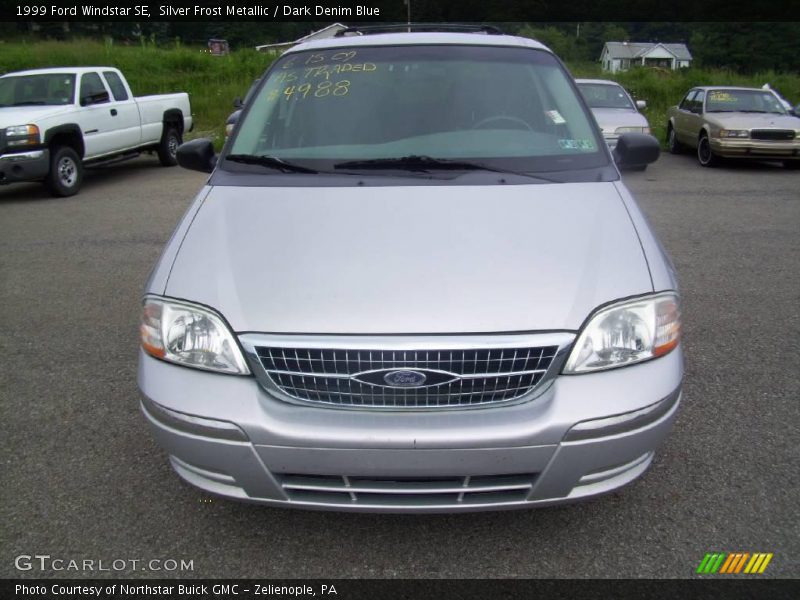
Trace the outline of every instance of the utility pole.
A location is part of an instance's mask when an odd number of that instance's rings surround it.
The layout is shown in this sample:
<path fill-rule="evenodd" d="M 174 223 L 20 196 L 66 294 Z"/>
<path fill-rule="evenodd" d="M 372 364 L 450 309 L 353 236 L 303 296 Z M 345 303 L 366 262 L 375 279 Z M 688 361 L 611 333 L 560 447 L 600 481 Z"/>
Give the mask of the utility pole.
<path fill-rule="evenodd" d="M 407 18 L 408 32 L 411 32 L 410 23 L 411 25 L 411 0 L 404 0 L 404 4 L 406 5 L 407 9 Z"/>

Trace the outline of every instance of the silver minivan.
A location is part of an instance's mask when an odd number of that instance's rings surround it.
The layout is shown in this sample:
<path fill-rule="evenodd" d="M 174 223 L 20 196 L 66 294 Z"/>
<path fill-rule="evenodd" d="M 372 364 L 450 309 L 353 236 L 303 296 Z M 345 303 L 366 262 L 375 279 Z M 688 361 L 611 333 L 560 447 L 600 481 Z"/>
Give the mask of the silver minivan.
<path fill-rule="evenodd" d="M 211 173 L 166 246 L 147 283 L 143 303 L 139 375 L 143 413 L 177 474 L 211 494 L 277 506 L 358 511 L 443 512 L 532 507 L 578 500 L 615 490 L 644 474 L 673 423 L 681 396 L 680 304 L 673 267 L 620 177 L 619 167 L 656 160 L 657 140 L 645 134 L 623 134 L 611 153 L 566 67 L 542 44 L 483 28 L 452 31 L 381 32 L 349 29 L 337 38 L 300 44 L 279 57 L 264 74 L 219 156 L 209 140 L 192 140 L 178 150 L 180 165 Z"/>

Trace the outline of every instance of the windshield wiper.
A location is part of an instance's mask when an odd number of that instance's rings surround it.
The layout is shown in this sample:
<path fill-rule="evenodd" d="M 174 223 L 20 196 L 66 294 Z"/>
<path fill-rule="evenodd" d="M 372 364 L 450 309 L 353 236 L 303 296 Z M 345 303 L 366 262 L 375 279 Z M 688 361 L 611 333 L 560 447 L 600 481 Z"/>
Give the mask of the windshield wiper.
<path fill-rule="evenodd" d="M 446 159 L 441 159 L 423 155 L 410 155 L 405 157 L 391 158 L 382 158 L 350 161 L 334 164 L 334 169 L 395 169 L 426 172 L 433 170 L 450 170 L 483 171 L 514 175 L 556 183 L 561 183 L 561 181 L 523 172 L 493 167 L 484 163 Z"/>
<path fill-rule="evenodd" d="M 46 101 L 25 101 L 23 102 L 16 102 L 10 105 L 11 106 L 17 106 L 38 105 L 43 105 L 47 104 Z"/>
<path fill-rule="evenodd" d="M 286 161 L 277 157 L 264 155 L 236 154 L 230 154 L 224 158 L 233 162 L 245 164 L 258 165 L 276 169 L 286 173 L 298 173 L 315 174 L 319 173 L 317 170 Z"/>

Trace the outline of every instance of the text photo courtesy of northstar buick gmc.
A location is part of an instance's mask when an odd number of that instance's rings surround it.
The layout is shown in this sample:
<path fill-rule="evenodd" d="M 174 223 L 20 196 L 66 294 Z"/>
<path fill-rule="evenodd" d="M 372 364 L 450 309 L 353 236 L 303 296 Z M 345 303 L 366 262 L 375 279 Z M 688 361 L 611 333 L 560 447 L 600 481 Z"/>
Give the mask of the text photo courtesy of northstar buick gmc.
<path fill-rule="evenodd" d="M 178 148 L 178 164 L 210 174 L 152 270 L 143 299 L 138 379 L 142 412 L 178 475 L 209 494 L 278 506 L 355 511 L 440 512 L 521 508 L 568 502 L 613 491 L 643 475 L 672 426 L 681 398 L 680 300 L 673 266 L 620 177 L 619 167 L 651 163 L 659 155 L 658 141 L 643 133 L 622 133 L 611 153 L 565 65 L 541 43 L 478 27 L 474 31 L 372 32 L 363 29 L 293 47 L 276 60 L 258 82 L 222 152 L 216 156 L 210 140 L 192 140 Z"/>

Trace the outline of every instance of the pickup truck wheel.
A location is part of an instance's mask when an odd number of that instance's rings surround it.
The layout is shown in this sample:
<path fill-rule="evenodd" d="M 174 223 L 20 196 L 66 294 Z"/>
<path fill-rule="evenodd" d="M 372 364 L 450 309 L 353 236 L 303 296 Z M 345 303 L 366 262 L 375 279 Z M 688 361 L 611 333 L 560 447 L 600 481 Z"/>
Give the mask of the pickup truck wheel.
<path fill-rule="evenodd" d="M 157 151 L 160 162 L 163 166 L 172 166 L 177 165 L 177 150 L 183 141 L 181 135 L 177 129 L 173 127 L 168 127 L 163 135 Z"/>
<path fill-rule="evenodd" d="M 79 191 L 82 182 L 83 168 L 82 161 L 74 149 L 68 146 L 62 146 L 53 149 L 51 153 L 49 173 L 45 181 L 47 187 L 52 195 L 58 197 L 66 197 L 74 195 Z"/>
<path fill-rule="evenodd" d="M 678 142 L 676 134 L 674 129 L 670 126 L 668 130 L 668 149 L 671 154 L 678 154 L 682 153 L 683 149 L 682 145 Z"/>
<path fill-rule="evenodd" d="M 712 151 L 709 139 L 707 135 L 703 133 L 698 140 L 697 153 L 698 160 L 701 166 L 708 167 L 713 167 L 718 165 L 719 159 Z"/>

